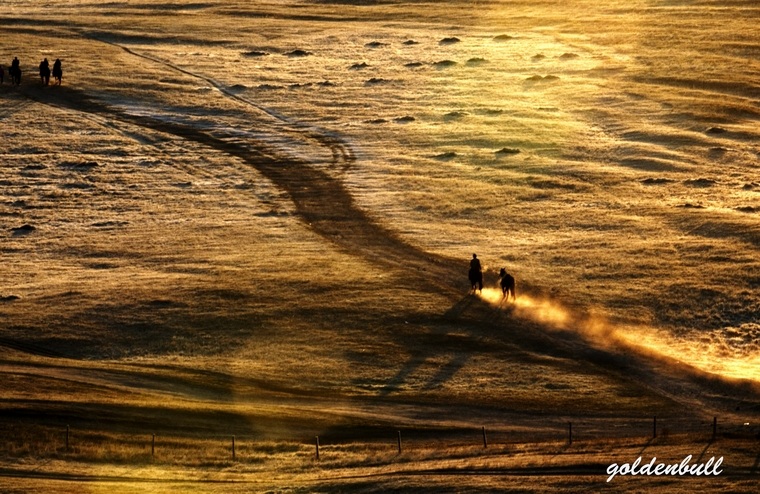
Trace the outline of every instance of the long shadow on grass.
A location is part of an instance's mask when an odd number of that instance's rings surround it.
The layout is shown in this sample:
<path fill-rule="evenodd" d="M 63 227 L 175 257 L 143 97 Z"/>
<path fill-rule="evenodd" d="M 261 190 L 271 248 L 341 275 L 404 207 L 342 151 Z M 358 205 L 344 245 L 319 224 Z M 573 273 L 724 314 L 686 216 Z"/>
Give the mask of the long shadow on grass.
<path fill-rule="evenodd" d="M 234 135 L 226 139 L 212 134 L 215 129 L 204 129 L 157 117 L 131 114 L 92 98 L 80 90 L 66 87 L 45 88 L 28 86 L 23 89 L 26 96 L 36 101 L 53 106 L 97 115 L 176 136 L 180 138 L 195 142 L 237 158 L 247 163 L 289 195 L 302 222 L 323 238 L 351 255 L 359 255 L 373 263 L 390 268 L 402 269 L 416 277 L 424 277 L 443 292 L 453 296 L 461 292 L 464 283 L 456 281 L 462 277 L 455 261 L 423 251 L 404 242 L 396 234 L 374 222 L 356 204 L 348 191 L 341 182 L 320 169 L 265 142 L 252 139 L 242 142 Z M 321 144 L 331 149 L 335 140 L 325 135 Z M 333 152 L 334 160 L 348 159 L 344 154 Z"/>
<path fill-rule="evenodd" d="M 0 399 L 0 418 L 7 423 L 24 422 L 43 425 L 78 428 L 90 431 L 98 431 L 107 430 L 134 433 L 152 433 L 195 434 L 200 433 L 215 434 L 235 431 L 256 432 L 256 426 L 245 417 L 235 413 L 216 410 L 185 410 L 172 407 L 141 406 L 113 403 L 81 403 L 73 404 L 67 401 L 45 400 L 13 400 L 9 402 Z"/>
<path fill-rule="evenodd" d="M 481 301 L 460 299 L 466 283 L 459 262 L 425 252 L 406 243 L 392 232 L 376 223 L 356 205 L 348 191 L 341 182 L 323 171 L 265 142 L 253 140 L 241 142 L 237 135 L 224 138 L 212 133 L 214 129 L 197 128 L 175 121 L 152 116 L 134 115 L 93 99 L 81 91 L 69 87 L 46 88 L 26 86 L 21 90 L 30 98 L 42 103 L 66 109 L 93 114 L 161 132 L 198 143 L 241 160 L 248 164 L 289 195 L 302 222 L 313 231 L 348 254 L 361 256 L 366 260 L 387 269 L 404 271 L 409 278 L 424 278 L 441 293 L 447 295 L 455 304 L 448 314 L 458 320 L 466 316 L 466 331 L 504 331 L 502 316 L 494 317 L 494 310 Z M 694 374 L 684 367 L 657 366 L 623 353 L 592 348 L 577 335 L 549 335 L 538 326 L 510 319 L 508 333 L 518 338 L 522 349 L 533 348 L 572 359 L 590 362 L 625 381 L 636 379 L 666 391 L 665 396 L 678 396 L 689 388 L 695 393 L 707 389 L 718 390 L 730 399 L 731 392 L 724 381 Z M 429 349 L 412 356 L 386 385 L 380 395 L 387 395 L 400 388 L 427 359 L 442 354 L 442 349 L 432 344 Z M 427 384 L 428 388 L 438 386 L 451 379 L 468 360 L 468 355 L 463 353 L 449 360 Z M 733 390 L 746 396 L 747 388 L 740 384 Z M 330 141 L 326 139 L 324 145 L 329 147 Z M 400 339 L 400 347 L 406 343 Z"/>

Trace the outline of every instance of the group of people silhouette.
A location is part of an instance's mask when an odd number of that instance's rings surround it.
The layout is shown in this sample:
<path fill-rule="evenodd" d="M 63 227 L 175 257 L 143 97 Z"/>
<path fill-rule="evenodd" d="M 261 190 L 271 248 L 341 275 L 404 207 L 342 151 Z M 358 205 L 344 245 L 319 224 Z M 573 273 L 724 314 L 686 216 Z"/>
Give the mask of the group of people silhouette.
<path fill-rule="evenodd" d="M 57 85 L 61 85 L 63 75 L 61 59 L 56 59 L 51 70 L 48 60 L 46 58 L 39 64 L 39 72 L 42 84 L 45 85 L 49 85 L 50 81 L 51 73 Z M 12 85 L 17 86 L 21 85 L 21 80 L 22 72 L 19 59 L 15 56 L 8 70 Z M 5 69 L 1 64 L 0 67 L 0 84 L 4 83 Z"/>
<path fill-rule="evenodd" d="M 49 85 L 51 71 L 47 57 L 40 63 L 39 70 L 40 75 L 43 85 Z M 60 59 L 56 59 L 53 66 L 52 73 L 57 85 L 60 85 L 62 81 L 62 65 Z"/>

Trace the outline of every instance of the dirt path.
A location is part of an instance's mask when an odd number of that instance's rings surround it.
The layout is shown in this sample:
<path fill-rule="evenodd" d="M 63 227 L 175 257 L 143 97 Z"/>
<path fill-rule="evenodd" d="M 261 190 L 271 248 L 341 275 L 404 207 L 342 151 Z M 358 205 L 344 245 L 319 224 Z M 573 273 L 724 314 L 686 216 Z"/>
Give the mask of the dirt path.
<path fill-rule="evenodd" d="M 291 197 L 300 220 L 316 233 L 349 255 L 358 256 L 387 269 L 410 272 L 413 278 L 424 277 L 426 284 L 450 297 L 453 305 L 447 317 L 475 317 L 479 324 L 505 326 L 504 314 L 496 314 L 483 302 L 473 298 L 463 298 L 467 285 L 457 261 L 428 253 L 401 240 L 391 231 L 376 223 L 356 205 L 349 192 L 340 181 L 328 173 L 265 142 L 251 139 L 244 141 L 237 137 L 227 139 L 213 135 L 211 131 L 156 117 L 136 116 L 92 99 L 86 93 L 73 88 L 61 87 L 52 92 L 36 86 L 26 86 L 23 91 L 30 98 L 41 103 L 119 121 L 168 134 L 209 147 L 241 160 L 252 167 Z M 636 379 L 664 395 L 692 406 L 712 400 L 703 393 L 717 392 L 732 401 L 731 395 L 746 398 L 755 394 L 744 386 L 734 385 L 692 374 L 686 366 L 671 367 L 672 362 L 662 362 L 656 358 L 640 358 L 623 349 L 595 349 L 581 338 L 571 334 L 549 334 L 536 326 L 509 319 L 509 326 L 517 326 L 524 346 L 592 362 L 619 376 Z M 310 130 L 312 139 L 329 148 L 344 145 L 328 137 L 322 139 Z M 346 166 L 350 150 L 333 151 L 336 162 Z M 717 405 L 724 401 L 720 399 L 712 404 Z"/>
<path fill-rule="evenodd" d="M 254 168 L 291 197 L 299 217 L 313 231 L 351 255 L 357 255 L 388 268 L 395 268 L 425 276 L 428 281 L 451 296 L 453 301 L 459 300 L 467 286 L 462 269 L 467 263 L 430 254 L 401 240 L 392 232 L 371 220 L 366 213 L 357 207 L 350 194 L 340 181 L 314 166 L 260 140 L 223 139 L 212 135 L 210 131 L 156 118 L 132 115 L 91 99 L 79 90 L 59 86 L 55 92 L 32 86 L 26 88 L 25 94 L 36 101 L 100 117 L 107 117 L 190 140 L 240 159 Z M 79 34 L 123 50 L 131 55 L 201 80 L 213 86 L 228 98 L 267 115 L 286 126 L 278 130 L 304 138 L 330 150 L 332 157 L 332 167 L 346 171 L 356 159 L 353 151 L 343 139 L 326 131 L 302 123 L 235 93 L 214 79 L 153 56 L 135 51 L 123 45 L 107 40 L 80 33 Z"/>
<path fill-rule="evenodd" d="M 333 157 L 333 165 L 340 167 L 343 171 L 347 170 L 356 159 L 352 149 L 345 141 L 338 136 L 324 130 L 307 125 L 299 121 L 284 115 L 239 94 L 231 90 L 226 86 L 216 80 L 201 73 L 197 73 L 157 57 L 135 51 L 124 45 L 89 35 L 88 38 L 117 47 L 131 55 L 168 68 L 203 81 L 217 89 L 225 97 L 257 110 L 286 125 L 282 130 L 313 141 L 319 145 L 330 149 Z"/>
<path fill-rule="evenodd" d="M 186 140 L 195 142 L 237 158 L 254 168 L 280 189 L 286 192 L 294 202 L 296 214 L 309 228 L 350 255 L 357 255 L 387 268 L 402 269 L 422 274 L 438 288 L 450 294 L 453 300 L 460 299 L 466 284 L 455 280 L 464 276 L 455 261 L 425 252 L 400 240 L 394 233 L 371 220 L 364 211 L 358 208 L 350 194 L 341 182 L 327 173 L 264 142 L 257 140 L 240 141 L 239 137 L 227 139 L 214 136 L 210 131 L 155 117 L 133 115 L 92 99 L 77 89 L 62 86 L 51 92 L 39 87 L 24 87 L 24 94 L 35 101 L 53 106 L 109 118 L 172 135 Z M 337 139 L 327 135 L 318 135 L 312 130 L 306 130 L 314 140 L 331 150 L 336 165 L 346 167 L 353 159 L 353 152 Z"/>

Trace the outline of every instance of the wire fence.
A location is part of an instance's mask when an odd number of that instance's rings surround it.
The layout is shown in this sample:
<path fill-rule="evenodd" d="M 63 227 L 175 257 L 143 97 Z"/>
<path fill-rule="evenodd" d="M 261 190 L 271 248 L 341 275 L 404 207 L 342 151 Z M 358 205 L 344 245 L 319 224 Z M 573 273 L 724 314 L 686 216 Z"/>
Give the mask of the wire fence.
<path fill-rule="evenodd" d="M 707 443 L 723 439 L 740 439 L 760 442 L 760 425 L 735 419 L 721 421 L 718 416 L 697 420 L 683 418 L 654 416 L 645 419 L 617 422 L 611 419 L 542 420 L 532 424 L 467 427 L 394 428 L 375 427 L 360 431 L 337 428 L 315 434 L 286 438 L 261 434 L 201 432 L 180 434 L 170 432 L 130 431 L 115 432 L 65 426 L 29 425 L 22 427 L 5 427 L 1 450 L 4 457 L 49 457 L 96 458 L 106 461 L 155 460 L 190 457 L 221 461 L 245 461 L 280 453 L 296 455 L 302 458 L 320 461 L 331 452 L 353 447 L 370 451 L 397 454 L 425 450 L 453 450 L 457 449 L 486 450 L 536 447 L 602 447 L 624 441 L 641 444 L 673 444 L 702 442 Z"/>

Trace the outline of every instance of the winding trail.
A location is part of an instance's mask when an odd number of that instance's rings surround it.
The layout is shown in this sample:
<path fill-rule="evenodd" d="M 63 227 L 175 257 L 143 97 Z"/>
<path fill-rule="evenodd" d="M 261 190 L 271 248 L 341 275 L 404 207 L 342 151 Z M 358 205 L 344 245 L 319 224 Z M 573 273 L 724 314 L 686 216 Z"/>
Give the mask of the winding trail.
<path fill-rule="evenodd" d="M 360 256 L 374 263 L 390 268 L 424 272 L 430 283 L 449 294 L 454 301 L 461 299 L 464 284 L 456 281 L 462 276 L 455 261 L 428 253 L 401 240 L 391 231 L 376 223 L 356 205 L 350 194 L 340 181 L 324 171 L 261 140 L 226 139 L 212 135 L 211 131 L 151 116 L 135 115 L 90 98 L 80 90 L 64 86 L 52 91 L 36 86 L 26 86 L 23 90 L 27 97 L 43 104 L 112 119 L 176 136 L 182 139 L 195 142 L 237 158 L 254 168 L 277 187 L 288 194 L 294 203 L 296 214 L 313 231 L 349 254 Z M 320 136 L 311 128 L 309 136 L 331 149 L 335 159 L 347 166 L 353 159 L 353 154 L 338 140 L 326 135 Z"/>
<path fill-rule="evenodd" d="M 464 275 L 466 262 L 429 253 L 402 240 L 392 231 L 377 223 L 357 205 L 341 180 L 318 164 L 294 156 L 287 148 L 265 140 L 237 135 L 221 135 L 215 127 L 184 123 L 158 114 L 138 115 L 96 99 L 81 90 L 67 86 L 44 88 L 37 85 L 25 85 L 20 89 L 27 98 L 43 104 L 80 113 L 99 121 L 113 120 L 137 127 L 160 132 L 202 145 L 238 159 L 258 172 L 292 199 L 296 216 L 315 233 L 347 254 L 360 257 L 372 263 L 416 279 L 424 278 L 428 289 L 447 296 L 453 306 L 443 317 L 458 319 L 465 311 L 479 323 L 502 331 L 508 320 L 512 332 L 518 331 L 523 346 L 544 353 L 557 354 L 598 364 L 617 376 L 653 383 L 651 388 L 661 394 L 693 406 L 698 402 L 711 402 L 703 393 L 713 390 L 732 402 L 732 395 L 745 396 L 754 394 L 739 383 L 728 386 L 723 382 L 682 367 L 672 368 L 670 360 L 631 354 L 630 348 L 597 348 L 577 335 L 548 332 L 538 325 L 508 317 L 474 297 L 462 297 L 468 286 Z M 203 81 L 217 89 L 223 96 L 264 114 L 278 123 L 276 132 L 328 149 L 333 157 L 329 167 L 345 172 L 357 160 L 348 143 L 339 136 L 283 115 L 238 94 L 212 78 L 86 32 L 77 34 L 120 49 L 131 55 Z"/>
<path fill-rule="evenodd" d="M 131 114 L 90 98 L 83 91 L 63 86 L 51 92 L 37 86 L 26 86 L 23 90 L 27 97 L 44 104 L 113 119 L 133 125 L 161 132 L 203 145 L 239 159 L 254 168 L 292 199 L 297 216 L 313 231 L 346 253 L 398 272 L 414 271 L 413 278 L 424 277 L 430 289 L 446 295 L 454 305 L 443 317 L 457 319 L 466 311 L 469 317 L 476 317 L 478 324 L 491 326 L 502 331 L 508 319 L 512 332 L 519 330 L 521 345 L 539 352 L 583 360 L 594 363 L 623 378 L 636 380 L 658 393 L 692 407 L 711 406 L 721 407 L 744 399 L 755 400 L 756 391 L 741 383 L 731 383 L 696 372 L 687 366 L 676 365 L 668 359 L 652 356 L 644 357 L 631 352 L 630 348 L 596 348 L 580 336 L 572 333 L 549 332 L 537 325 L 526 321 L 519 321 L 489 307 L 487 303 L 474 297 L 463 297 L 467 287 L 457 261 L 428 253 L 403 241 L 391 231 L 376 223 L 356 205 L 349 192 L 340 181 L 324 171 L 266 142 L 257 139 L 241 140 L 238 136 L 226 139 L 212 135 L 211 131 L 156 117 Z"/>
<path fill-rule="evenodd" d="M 34 85 L 21 87 L 24 95 L 35 102 L 88 115 L 98 121 L 113 120 L 167 134 L 205 146 L 240 160 L 254 169 L 291 198 L 298 218 L 314 232 L 344 252 L 397 272 L 412 271 L 412 278 L 423 278 L 430 289 L 447 296 L 454 304 L 447 315 L 457 319 L 469 306 L 476 305 L 479 324 L 488 324 L 501 331 L 507 324 L 518 327 L 521 346 L 542 354 L 566 356 L 593 363 L 622 378 L 641 381 L 654 391 L 699 410 L 704 405 L 722 406 L 741 397 L 756 400 L 756 391 L 744 385 L 696 375 L 685 369 L 674 369 L 655 357 L 632 356 L 619 349 L 595 349 L 574 335 L 550 333 L 533 324 L 526 324 L 510 319 L 473 297 L 462 297 L 466 289 L 464 262 L 429 253 L 402 240 L 392 231 L 377 223 L 355 203 L 349 191 L 339 179 L 312 163 L 295 157 L 273 144 L 257 139 L 242 139 L 238 136 L 219 137 L 212 128 L 203 128 L 154 116 L 136 115 L 94 99 L 84 91 L 65 86 L 51 90 Z M 311 141 L 331 151 L 333 167 L 345 172 L 357 159 L 349 145 L 339 137 L 286 117 L 241 96 L 214 80 L 151 56 L 135 52 L 123 46 L 99 39 L 132 54 L 205 81 L 220 91 L 224 96 L 254 108 L 285 124 L 284 131 Z M 472 475 L 517 476 L 572 476 L 597 474 L 606 466 L 598 463 L 535 468 L 434 469 L 381 473 L 376 476 Z M 103 483 L 174 482 L 169 480 L 131 477 L 43 473 L 20 468 L 0 468 L 0 477 Z M 61 356 L 44 348 L 3 338 L 0 345 L 33 354 L 56 358 Z M 231 484 L 250 482 L 244 479 L 218 482 Z M 370 478 L 374 475 L 343 477 L 343 479 Z M 215 482 L 199 479 L 198 484 Z"/>
<path fill-rule="evenodd" d="M 161 132 L 198 143 L 237 158 L 254 168 L 280 189 L 288 194 L 294 203 L 296 214 L 313 231 L 349 254 L 361 256 L 367 260 L 386 267 L 425 273 L 428 282 L 451 296 L 452 301 L 460 300 L 466 284 L 459 279 L 464 277 L 457 261 L 428 253 L 403 241 L 391 231 L 376 223 L 356 205 L 350 194 L 340 181 L 309 163 L 258 139 L 226 139 L 212 135 L 213 128 L 207 130 L 151 116 L 137 116 L 90 98 L 82 91 L 65 86 L 57 87 L 55 91 L 46 91 L 37 86 L 24 86 L 24 92 L 27 97 L 38 102 L 79 112 L 99 118 L 105 117 Z M 155 63 L 206 82 L 219 90 L 222 95 L 259 111 L 286 125 L 280 130 L 314 142 L 330 150 L 333 166 L 344 172 L 357 160 L 350 147 L 343 139 L 331 133 L 287 117 L 234 92 L 213 78 L 189 70 L 157 57 L 135 51 L 130 48 L 83 31 L 77 31 L 78 35 L 119 48 L 133 56 Z"/>
<path fill-rule="evenodd" d="M 107 40 L 82 31 L 80 34 L 88 38 L 117 47 L 131 55 L 172 69 L 176 71 L 203 81 L 215 88 L 226 97 L 253 108 L 289 126 L 289 131 L 312 140 L 323 146 L 329 148 L 333 156 L 333 164 L 341 166 L 342 170 L 346 171 L 355 160 L 355 156 L 349 145 L 338 136 L 319 128 L 314 127 L 288 117 L 274 110 L 249 99 L 231 90 L 225 85 L 210 77 L 187 69 L 158 57 L 136 51 L 124 45 Z"/>

